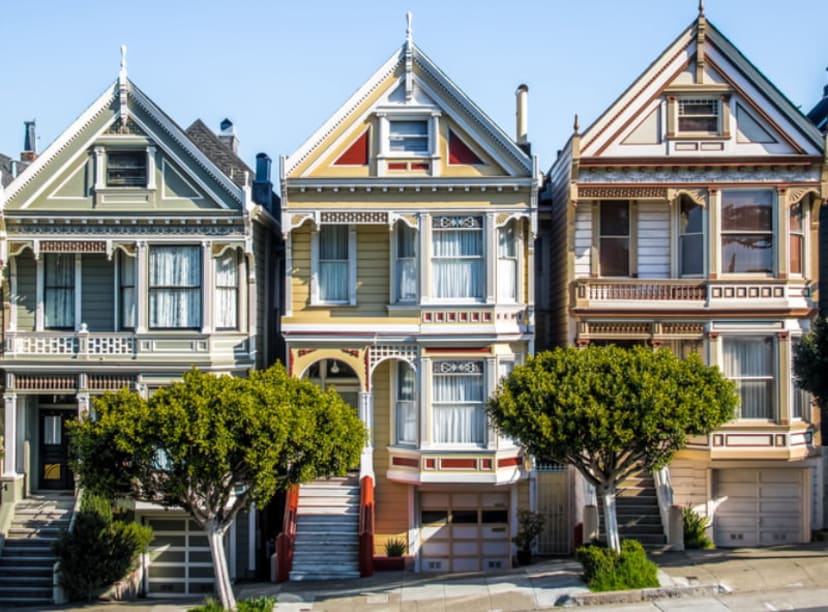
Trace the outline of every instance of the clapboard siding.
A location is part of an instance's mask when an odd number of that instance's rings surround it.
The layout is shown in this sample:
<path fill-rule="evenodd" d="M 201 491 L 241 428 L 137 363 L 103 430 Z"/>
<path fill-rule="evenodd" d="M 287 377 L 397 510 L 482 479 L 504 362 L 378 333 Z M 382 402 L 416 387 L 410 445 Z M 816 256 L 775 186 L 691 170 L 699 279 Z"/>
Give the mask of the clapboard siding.
<path fill-rule="evenodd" d="M 386 226 L 373 225 L 357 226 L 357 304 L 354 315 L 359 316 L 385 316 L 389 297 L 389 238 L 390 232 Z"/>
<path fill-rule="evenodd" d="M 35 327 L 36 293 L 36 265 L 31 251 L 26 250 L 16 257 L 16 293 L 10 297 L 16 309 L 17 321 L 16 329 L 23 331 L 33 331 Z"/>
<path fill-rule="evenodd" d="M 292 255 L 291 269 L 287 271 L 290 280 L 292 297 L 291 306 L 294 313 L 305 310 L 310 304 L 311 256 L 311 234 L 308 223 L 292 231 L 291 255 Z"/>
<path fill-rule="evenodd" d="M 672 484 L 674 504 L 683 507 L 690 505 L 701 515 L 706 515 L 707 508 L 706 503 L 708 499 L 708 486 L 707 477 L 708 471 L 705 464 L 684 460 L 674 460 L 669 466 L 670 479 Z"/>
<path fill-rule="evenodd" d="M 585 205 L 577 207 L 575 217 L 575 235 L 574 239 L 575 257 L 575 277 L 589 277 L 591 268 L 592 226 L 592 211 L 590 205 Z"/>
<path fill-rule="evenodd" d="M 639 278 L 670 278 L 670 218 L 669 209 L 664 202 L 651 203 L 647 202 L 638 204 L 638 220 L 637 224 L 638 238 L 638 257 L 637 270 Z"/>
<path fill-rule="evenodd" d="M 114 331 L 115 327 L 114 304 L 114 264 L 103 254 L 83 254 L 82 259 L 81 322 L 86 324 L 89 331 L 93 332 Z"/>

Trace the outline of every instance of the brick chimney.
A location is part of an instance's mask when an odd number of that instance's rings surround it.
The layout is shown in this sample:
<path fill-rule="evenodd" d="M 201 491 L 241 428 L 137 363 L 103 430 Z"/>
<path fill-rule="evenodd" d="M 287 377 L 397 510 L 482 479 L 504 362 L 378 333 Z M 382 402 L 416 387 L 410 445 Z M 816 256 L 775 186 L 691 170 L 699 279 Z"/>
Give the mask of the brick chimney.
<path fill-rule="evenodd" d="M 36 130 L 36 122 L 34 120 L 24 122 L 25 129 L 24 138 L 24 146 L 20 156 L 21 161 L 29 163 L 33 162 L 37 157 Z"/>
<path fill-rule="evenodd" d="M 239 141 L 235 133 L 234 124 L 229 119 L 225 118 L 220 124 L 220 132 L 217 137 L 235 154 L 238 154 Z"/>

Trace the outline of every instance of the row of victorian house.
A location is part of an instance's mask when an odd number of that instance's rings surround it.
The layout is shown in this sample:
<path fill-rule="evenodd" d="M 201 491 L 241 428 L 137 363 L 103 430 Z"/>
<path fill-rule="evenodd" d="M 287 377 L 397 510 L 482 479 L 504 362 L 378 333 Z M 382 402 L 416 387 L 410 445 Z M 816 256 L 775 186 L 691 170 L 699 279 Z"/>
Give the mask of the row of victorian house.
<path fill-rule="evenodd" d="M 87 410 L 96 394 L 126 386 L 147 394 L 191 368 L 237 375 L 282 359 L 291 373 L 337 389 L 371 430 L 356 478 L 338 483 L 347 499 L 375 502 L 371 554 L 381 554 L 388 539 L 403 539 L 417 571 L 484 571 L 510 566 L 519 509 L 535 509 L 547 517 L 538 553 L 569 553 L 588 525 L 595 493 L 569 468 L 538 464 L 491 427 L 484 406 L 499 380 L 538 349 L 602 343 L 667 347 L 681 355 L 696 352 L 737 383 L 741 400 L 738 417 L 709 436 L 692 440 L 667 468 L 635 482 L 644 539 L 669 545 L 669 506 L 689 505 L 712 520 L 712 537 L 720 547 L 806 542 L 824 521 L 819 413 L 792 381 L 791 354 L 818 308 L 819 212 L 828 195 L 825 137 L 826 98 L 806 117 L 706 19 L 703 11 L 592 126 L 575 130 L 545 176 L 526 140 L 526 86 L 517 91 L 517 133 L 513 139 L 491 121 L 408 36 L 402 46 L 295 153 L 280 160 L 281 200 L 274 194 L 268 157 L 260 155 L 254 172 L 237 157 L 232 123 L 224 122 L 217 136 L 198 120 L 184 131 L 127 78 L 126 71 L 42 154 L 9 161 L 1 193 L 0 264 L 3 268 L 2 354 L 5 447 L 0 531 L 6 531 L 19 501 L 39 490 L 72 490 L 62 423 Z M 185 516 L 139 505 L 134 515 L 155 527 L 156 539 L 143 564 L 143 587 L 148 594 L 194 593 L 213 588 L 206 540 Z M 337 520 L 302 523 L 302 515 L 325 514 L 325 503 L 301 492 L 287 499 L 291 550 L 293 579 L 365 572 L 358 559 L 301 549 L 303 525 L 324 542 L 327 528 L 356 539 L 365 526 L 357 512 L 333 510 Z M 263 570 L 283 521 L 281 508 L 245 514 L 228 536 L 231 571 L 240 580 Z"/>

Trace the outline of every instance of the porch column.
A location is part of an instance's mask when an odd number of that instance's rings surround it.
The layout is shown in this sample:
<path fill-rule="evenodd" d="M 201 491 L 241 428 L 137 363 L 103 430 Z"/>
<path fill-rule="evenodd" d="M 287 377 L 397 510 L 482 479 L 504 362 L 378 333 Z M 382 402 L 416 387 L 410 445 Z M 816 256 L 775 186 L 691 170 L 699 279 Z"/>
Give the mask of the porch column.
<path fill-rule="evenodd" d="M 136 314 L 135 333 L 145 333 L 147 328 L 148 304 L 148 260 L 147 245 L 145 241 L 139 241 L 137 244 L 137 268 L 135 282 L 135 292 Z"/>
<path fill-rule="evenodd" d="M 90 409 L 91 405 L 90 398 L 90 394 L 85 392 L 79 392 L 76 396 L 77 403 L 78 409 L 78 418 L 81 419 L 86 417 L 90 415 Z"/>
<path fill-rule="evenodd" d="M 17 397 L 16 393 L 5 393 L 3 397 L 5 410 L 4 419 L 4 438 L 5 446 L 3 460 L 3 479 L 14 479 L 19 477 L 16 471 L 16 463 L 17 449 L 16 445 L 17 437 Z"/>
<path fill-rule="evenodd" d="M 365 425 L 368 431 L 367 439 L 362 451 L 360 465 L 360 480 L 366 476 L 370 476 L 375 483 L 373 464 L 373 418 L 374 414 L 373 399 L 373 393 L 369 391 L 360 391 L 358 396 L 359 398 L 359 416 Z"/>

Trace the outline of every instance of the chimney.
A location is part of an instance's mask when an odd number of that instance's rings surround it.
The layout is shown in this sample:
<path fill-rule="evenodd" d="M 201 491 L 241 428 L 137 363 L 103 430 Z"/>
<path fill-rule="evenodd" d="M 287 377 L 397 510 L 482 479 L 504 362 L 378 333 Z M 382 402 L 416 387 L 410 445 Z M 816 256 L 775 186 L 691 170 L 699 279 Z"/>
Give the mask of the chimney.
<path fill-rule="evenodd" d="M 528 154 L 530 154 L 531 148 L 528 139 L 528 86 L 524 84 L 520 84 L 516 91 L 516 143 Z"/>
<path fill-rule="evenodd" d="M 235 133 L 234 125 L 229 119 L 225 118 L 220 124 L 220 132 L 217 137 L 236 155 L 238 152 L 239 141 Z"/>
<path fill-rule="evenodd" d="M 36 132 L 36 122 L 34 120 L 24 122 L 25 129 L 24 140 L 24 146 L 20 156 L 21 161 L 29 163 L 34 161 L 37 157 Z"/>
<path fill-rule="evenodd" d="M 252 186 L 252 200 L 270 210 L 272 202 L 273 196 L 272 192 L 273 186 L 271 179 L 271 170 L 272 160 L 266 153 L 259 153 L 256 157 L 256 171 L 254 180 Z"/>

